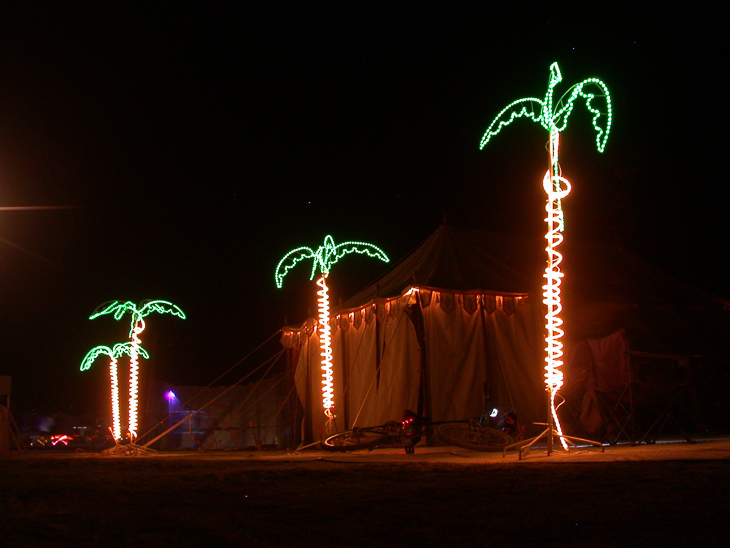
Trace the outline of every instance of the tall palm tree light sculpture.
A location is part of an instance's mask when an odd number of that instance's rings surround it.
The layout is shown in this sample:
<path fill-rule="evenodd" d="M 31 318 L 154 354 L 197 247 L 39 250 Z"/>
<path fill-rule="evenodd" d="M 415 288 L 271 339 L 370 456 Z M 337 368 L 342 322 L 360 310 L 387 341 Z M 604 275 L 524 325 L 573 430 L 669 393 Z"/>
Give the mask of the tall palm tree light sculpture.
<path fill-rule="evenodd" d="M 566 451 L 568 447 L 556 411 L 555 398 L 563 383 L 562 363 L 563 345 L 560 340 L 564 333 L 561 327 L 563 322 L 559 315 L 562 309 L 560 294 L 560 285 L 563 275 L 559 267 L 563 255 L 555 249 L 563 242 L 564 217 L 560 201 L 570 192 L 571 184 L 562 175 L 559 163 L 559 133 L 565 129 L 576 99 L 584 99 L 586 107 L 592 115 L 592 121 L 596 134 L 596 145 L 599 152 L 603 152 L 610 130 L 612 118 L 610 95 L 605 84 L 599 79 L 589 78 L 571 87 L 554 105 L 554 87 L 563 80 L 557 62 L 550 66 L 550 75 L 548 89 L 544 99 L 530 97 L 517 100 L 506 106 L 491 123 L 480 143 L 480 150 L 505 127 L 519 117 L 527 117 L 543 126 L 549 133 L 549 147 L 550 165 L 543 179 L 543 187 L 547 195 L 546 215 L 547 229 L 546 238 L 547 265 L 544 276 L 543 301 L 547 308 L 546 321 L 546 340 L 545 376 L 546 390 L 549 395 L 548 422 L 546 431 L 531 442 L 546 436 L 548 444 L 548 455 L 552 452 L 553 435 L 558 437 Z"/>
<path fill-rule="evenodd" d="M 132 342 L 117 343 L 113 348 L 101 345 L 96 347 L 89 351 L 82 361 L 80 368 L 81 371 L 87 371 L 100 355 L 107 355 L 110 359 L 109 371 L 111 386 L 112 430 L 113 437 L 116 443 L 122 438 L 119 395 L 118 370 L 118 358 L 125 354 L 131 357 L 132 347 Z M 145 349 L 140 346 L 137 349 L 139 355 L 149 360 L 149 356 Z"/>
<path fill-rule="evenodd" d="M 331 434 L 334 418 L 334 388 L 332 366 L 331 331 L 329 320 L 330 307 L 326 279 L 332 266 L 345 255 L 351 253 L 358 253 L 382 260 L 387 263 L 389 259 L 381 249 L 371 244 L 362 242 L 346 242 L 335 245 L 333 238 L 329 235 L 325 237 L 324 244 L 315 251 L 308 247 L 299 247 L 286 254 L 277 265 L 275 276 L 277 288 L 282 288 L 284 276 L 299 262 L 310 258 L 314 262 L 309 280 L 313 280 L 319 266 L 320 276 L 316 283 L 320 287 L 318 291 L 321 368 L 322 372 L 322 402 L 327 421 L 326 426 L 327 434 Z"/>
<path fill-rule="evenodd" d="M 103 315 L 112 314 L 115 320 L 120 320 L 129 311 L 132 316 L 129 336 L 131 340 L 129 349 L 130 363 L 129 396 L 129 420 L 128 427 L 131 443 L 137 438 L 138 420 L 138 396 L 139 372 L 138 357 L 142 352 L 140 335 L 145 327 L 144 317 L 154 312 L 161 313 L 169 313 L 185 320 L 185 315 L 179 307 L 167 301 L 159 300 L 148 300 L 142 302 L 138 308 L 133 302 L 108 301 L 96 309 L 89 319 L 94 319 Z"/>

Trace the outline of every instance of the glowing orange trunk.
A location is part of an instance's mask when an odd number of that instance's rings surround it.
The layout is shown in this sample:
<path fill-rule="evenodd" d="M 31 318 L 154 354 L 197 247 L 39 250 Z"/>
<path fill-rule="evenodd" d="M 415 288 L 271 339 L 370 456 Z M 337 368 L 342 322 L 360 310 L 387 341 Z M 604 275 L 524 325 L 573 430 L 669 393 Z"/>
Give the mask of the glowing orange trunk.
<path fill-rule="evenodd" d="M 547 232 L 545 236 L 547 243 L 546 249 L 548 261 L 544 276 L 546 280 L 543 290 L 543 303 L 547 306 L 546 323 L 546 354 L 545 377 L 546 389 L 549 393 L 549 412 L 558 435 L 563 436 L 555 405 L 555 396 L 563 384 L 563 372 L 559 369 L 562 365 L 563 345 L 560 340 L 564 334 L 562 328 L 563 320 L 558 316 L 562 310 L 560 294 L 560 286 L 563 275 L 559 267 L 563 257 L 556 249 L 562 242 L 563 217 L 560 202 L 570 191 L 570 183 L 560 175 L 558 163 L 559 132 L 551 132 L 550 144 L 551 167 L 547 172 L 543 181 L 543 186 L 548 197 L 546 207 Z M 568 449 L 566 441 L 561 437 L 563 448 Z M 553 441 L 551 435 L 548 441 Z"/>
<path fill-rule="evenodd" d="M 329 321 L 330 310 L 329 303 L 328 290 L 324 275 L 316 281 L 321 288 L 318 292 L 320 337 L 322 380 L 322 401 L 326 416 L 331 418 L 334 405 L 333 398 L 333 382 L 332 359 L 331 336 L 331 327 Z"/>

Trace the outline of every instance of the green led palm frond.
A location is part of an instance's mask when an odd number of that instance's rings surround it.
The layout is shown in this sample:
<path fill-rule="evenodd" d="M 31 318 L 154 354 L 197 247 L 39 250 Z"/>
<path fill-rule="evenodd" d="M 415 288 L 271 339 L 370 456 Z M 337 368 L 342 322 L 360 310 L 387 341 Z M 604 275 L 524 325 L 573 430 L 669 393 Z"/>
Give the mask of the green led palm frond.
<path fill-rule="evenodd" d="M 596 78 L 588 78 L 570 88 L 558 102 L 558 106 L 554 108 L 553 101 L 554 89 L 562 80 L 562 75 L 557 63 L 553 63 L 550 68 L 550 78 L 547 92 L 544 99 L 530 98 L 519 99 L 511 103 L 501 111 L 488 127 L 480 143 L 480 150 L 484 147 L 492 137 L 496 135 L 505 127 L 518 118 L 525 117 L 539 123 L 550 132 L 560 132 L 565 129 L 576 99 L 580 98 L 584 99 L 587 109 L 591 112 L 593 126 L 597 134 L 596 143 L 599 152 L 603 152 L 611 128 L 612 112 L 610 96 L 607 86 L 600 80 Z"/>
<path fill-rule="evenodd" d="M 112 359 L 116 359 L 126 354 L 126 355 L 131 356 L 131 352 L 132 342 L 125 342 L 123 343 L 118 343 L 112 348 L 102 345 L 96 347 L 89 351 L 82 361 L 80 368 L 81 371 L 87 371 L 100 355 L 105 355 Z M 138 346 L 137 350 L 140 355 L 146 359 L 149 359 L 149 353 L 143 348 Z"/>
<path fill-rule="evenodd" d="M 139 312 L 139 315 L 143 318 L 154 312 L 162 314 L 169 313 L 182 319 L 186 319 L 184 312 L 176 305 L 168 301 L 160 300 L 149 300 L 142 302 Z"/>
<path fill-rule="evenodd" d="M 364 254 L 372 258 L 376 258 L 384 262 L 389 262 L 389 258 L 387 256 L 381 249 L 374 245 L 362 242 L 345 242 L 335 246 L 334 257 L 331 261 L 330 266 L 346 255 L 350 253 Z"/>
<path fill-rule="evenodd" d="M 130 301 L 123 302 L 114 300 L 116 301 L 109 301 L 101 305 L 93 312 L 89 318 L 91 320 L 106 314 L 112 314 L 115 320 L 120 320 L 126 312 L 130 311 L 132 312 L 136 310 L 136 306 Z"/>
<path fill-rule="evenodd" d="M 130 338 L 135 325 L 143 320 L 145 317 L 154 312 L 159 313 L 169 313 L 182 319 L 186 319 L 184 312 L 176 305 L 168 301 L 160 300 L 147 300 L 141 302 L 139 307 L 130 301 L 109 301 L 99 306 L 88 319 L 93 320 L 103 315 L 112 314 L 115 320 L 121 320 L 127 312 L 131 313 L 131 317 Z"/>
<path fill-rule="evenodd" d="M 612 111 L 610 97 L 606 84 L 597 78 L 589 78 L 570 88 L 568 98 L 563 106 L 557 110 L 553 116 L 553 123 L 557 131 L 563 131 L 567 125 L 568 118 L 573 109 L 574 101 L 579 97 L 585 100 L 586 107 L 592 115 L 592 122 L 596 135 L 596 144 L 598 152 L 603 152 L 609 135 L 612 119 Z"/>
<path fill-rule="evenodd" d="M 565 333 L 560 313 L 563 309 L 560 293 L 561 280 L 565 274 L 559 269 L 564 256 L 557 250 L 564 238 L 563 234 L 565 223 L 561 202 L 570 193 L 571 185 L 567 178 L 563 176 L 559 161 L 560 133 L 565 129 L 577 99 L 582 99 L 592 116 L 593 127 L 596 132 L 596 145 L 599 152 L 603 152 L 611 128 L 612 112 L 610 96 L 606 85 L 599 79 L 589 78 L 573 86 L 554 104 L 554 90 L 563 78 L 557 62 L 550 65 L 550 77 L 547 91 L 543 100 L 532 98 L 520 99 L 511 103 L 501 111 L 489 126 L 480 143 L 481 150 L 494 135 L 518 118 L 527 117 L 541 124 L 549 133 L 548 149 L 550 157 L 550 166 L 543 178 L 543 187 L 547 196 L 545 220 L 547 224 L 546 240 L 547 266 L 544 273 L 543 302 L 547 311 L 545 317 L 546 345 L 545 372 L 544 379 L 549 396 L 550 412 L 546 432 L 552 444 L 552 435 L 558 435 L 563 446 L 567 451 L 568 445 L 562 432 L 555 402 L 557 393 L 563 385 L 562 358 L 564 354 L 562 338 Z"/>
<path fill-rule="evenodd" d="M 306 259 L 314 259 L 310 276 L 310 281 L 316 275 L 318 268 L 322 275 L 327 275 L 332 266 L 340 259 L 350 253 L 364 254 L 370 257 L 379 259 L 387 263 L 389 259 L 385 253 L 379 247 L 364 242 L 350 241 L 335 245 L 333 238 L 327 235 L 322 246 L 315 251 L 308 247 L 296 248 L 285 255 L 277 266 L 275 274 L 276 286 L 282 288 L 284 276 L 299 262 Z"/>
<path fill-rule="evenodd" d="M 532 98 L 523 98 L 515 101 L 503 109 L 492 122 L 485 133 L 480 144 L 480 149 L 484 147 L 492 137 L 498 134 L 502 129 L 510 124 L 518 118 L 525 117 L 529 118 L 538 123 L 542 123 L 542 117 L 543 103 L 540 99 Z"/>
<path fill-rule="evenodd" d="M 275 274 L 275 277 L 277 288 L 281 288 L 283 284 L 283 277 L 300 261 L 313 258 L 316 256 L 316 252 L 308 247 L 300 247 L 288 252 L 281 260 L 277 266 Z M 315 259 L 313 267 L 313 271 L 310 279 L 312 279 L 316 270 L 317 261 Z"/>
<path fill-rule="evenodd" d="M 112 362 L 110 366 L 112 410 L 114 424 L 113 429 L 115 439 L 120 439 L 121 431 L 118 398 L 118 388 L 115 352 L 127 353 L 130 357 L 129 374 L 129 416 L 128 429 L 130 440 L 134 441 L 137 437 L 138 417 L 139 383 L 139 369 L 138 356 L 149 358 L 147 352 L 142 349 L 140 336 L 145 328 L 144 318 L 153 312 L 172 314 L 184 320 L 186 316 L 179 307 L 168 301 L 160 300 L 145 300 L 138 306 L 130 301 L 110 301 L 99 306 L 90 316 L 91 320 L 110 314 L 117 320 L 121 320 L 127 312 L 131 313 L 130 331 L 129 332 L 130 342 L 117 345 L 111 350 Z M 82 364 L 82 371 L 84 366 L 89 367 L 91 362 L 86 360 L 109 351 L 108 347 L 99 347 L 91 351 Z"/>

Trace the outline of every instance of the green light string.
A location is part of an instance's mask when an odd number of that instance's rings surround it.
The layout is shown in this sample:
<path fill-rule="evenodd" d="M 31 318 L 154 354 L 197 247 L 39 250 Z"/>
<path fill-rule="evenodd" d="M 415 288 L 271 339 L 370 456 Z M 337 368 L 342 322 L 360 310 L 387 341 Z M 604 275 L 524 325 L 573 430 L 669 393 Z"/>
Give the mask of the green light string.
<path fill-rule="evenodd" d="M 520 117 L 526 117 L 540 124 L 550 132 L 562 132 L 566 128 L 569 117 L 573 110 L 575 100 L 579 98 L 585 99 L 586 108 L 593 114 L 592 122 L 596 135 L 596 144 L 598 152 L 603 152 L 610 131 L 612 120 L 612 110 L 610 96 L 607 86 L 600 80 L 596 78 L 589 78 L 571 87 L 559 101 L 557 107 L 553 107 L 553 99 L 554 89 L 562 80 L 562 75 L 557 63 L 553 63 L 550 68 L 550 78 L 547 92 L 543 100 L 531 97 L 516 100 L 505 107 L 492 122 L 486 131 L 480 143 L 480 150 L 496 135 L 505 127 Z M 567 99 L 563 99 L 567 94 Z"/>
<path fill-rule="evenodd" d="M 565 333 L 562 329 L 560 287 L 563 274 L 559 269 L 563 258 L 557 247 L 563 242 L 564 216 L 560 201 L 570 192 L 571 186 L 568 180 L 562 176 L 559 161 L 560 134 L 566 127 L 576 99 L 584 99 L 587 108 L 592 115 L 592 122 L 596 135 L 596 146 L 599 152 L 603 152 L 610 130 L 612 118 L 611 99 L 606 85 L 599 79 L 589 78 L 572 87 L 557 101 L 557 105 L 553 105 L 554 89 L 563 79 L 557 63 L 553 63 L 550 68 L 550 77 L 547 91 L 544 99 L 529 97 L 512 102 L 499 112 L 486 131 L 480 143 L 480 150 L 498 133 L 517 119 L 524 117 L 541 124 L 549 133 L 550 166 L 543 180 L 543 187 L 548 197 L 546 206 L 547 240 L 546 250 L 548 258 L 543 289 L 543 303 L 546 307 L 546 333 L 545 384 L 550 397 L 549 406 L 554 428 L 560 436 L 564 449 L 568 448 L 562 432 L 555 404 L 555 396 L 563 384 L 562 362 L 563 345 L 560 340 Z"/>
<path fill-rule="evenodd" d="M 126 342 L 122 343 L 118 343 L 111 348 L 107 346 L 102 345 L 95 347 L 89 351 L 82 361 L 80 366 L 80 370 L 83 371 L 89 370 L 92 365 L 100 355 L 104 355 L 112 359 L 117 359 L 125 354 L 129 356 L 130 355 L 132 343 L 130 342 Z M 149 354 L 144 348 L 138 347 L 138 351 L 141 356 L 146 359 L 149 359 Z"/>
<path fill-rule="evenodd" d="M 327 235 L 322 246 L 315 250 L 308 247 L 299 247 L 287 253 L 278 263 L 275 273 L 275 280 L 278 288 L 282 287 L 284 277 L 298 262 L 309 259 L 313 260 L 310 280 L 314 280 L 318 267 L 322 276 L 327 276 L 332 266 L 343 257 L 350 253 L 356 253 L 379 259 L 387 263 L 389 259 L 385 253 L 379 247 L 364 242 L 350 241 L 335 245 L 333 238 Z"/>
<path fill-rule="evenodd" d="M 147 300 L 141 302 L 139 307 L 132 302 L 109 301 L 99 306 L 88 319 L 92 320 L 104 315 L 111 314 L 115 320 L 121 320 L 124 315 L 128 312 L 132 314 L 130 330 L 130 338 L 135 325 L 140 322 L 147 316 L 153 312 L 162 314 L 169 313 L 182 319 L 186 319 L 184 312 L 176 305 L 168 301 L 162 300 Z"/>
<path fill-rule="evenodd" d="M 504 128 L 519 118 L 525 117 L 542 125 L 550 134 L 550 149 L 556 153 L 551 155 L 551 172 L 556 181 L 561 176 L 559 163 L 557 143 L 559 139 L 559 135 L 566 127 L 576 99 L 584 99 L 586 107 L 592 114 L 592 122 L 596 135 L 596 147 L 599 152 L 603 152 L 609 135 L 612 121 L 612 109 L 610 96 L 607 86 L 598 78 L 588 78 L 570 88 L 558 101 L 555 107 L 553 103 L 554 89 L 562 80 L 562 75 L 557 62 L 551 65 L 548 89 L 543 100 L 532 97 L 515 100 L 499 112 L 486 131 L 480 143 L 480 150 Z M 560 232 L 564 231 L 564 218 L 560 198 L 557 202 Z M 559 183 L 556 182 L 556 192 L 560 192 Z"/>
<path fill-rule="evenodd" d="M 103 315 L 111 315 L 117 320 L 121 320 L 127 312 L 131 313 L 130 336 L 131 340 L 129 349 L 130 361 L 129 392 L 129 422 L 128 427 L 132 442 L 137 437 L 138 415 L 138 399 L 139 377 L 138 354 L 141 354 L 141 340 L 139 336 L 145 328 L 144 318 L 152 313 L 168 313 L 185 320 L 185 314 L 178 306 L 168 301 L 160 300 L 145 300 L 138 306 L 131 302 L 111 301 L 103 304 L 94 311 L 90 317 L 91 321 Z"/>
<path fill-rule="evenodd" d="M 110 358 L 109 371 L 111 390 L 112 433 L 115 441 L 121 439 L 121 426 L 119 396 L 118 369 L 117 364 L 118 358 L 125 354 L 132 358 L 133 348 L 132 342 L 117 343 L 112 349 L 106 346 L 98 346 L 89 351 L 82 361 L 80 368 L 81 371 L 87 371 L 100 355 L 105 355 Z M 135 350 L 145 359 L 149 359 L 149 355 L 144 348 L 139 347 Z"/>
<path fill-rule="evenodd" d="M 278 288 L 282 287 L 284 277 L 298 262 L 308 259 L 313 259 L 313 264 L 309 280 L 313 279 L 319 266 L 321 276 L 317 281 L 317 285 L 321 288 L 318 292 L 319 330 L 319 336 L 322 377 L 322 403 L 327 420 L 325 427 L 328 436 L 332 431 L 336 416 L 333 411 L 334 407 L 334 379 L 332 365 L 331 332 L 329 321 L 329 314 L 330 310 L 328 290 L 326 279 L 331 268 L 336 262 L 347 254 L 354 253 L 363 254 L 373 258 L 377 258 L 385 262 L 390 262 L 387 256 L 379 247 L 363 242 L 346 242 L 336 245 L 332 237 L 327 235 L 322 246 L 315 250 L 308 247 L 299 247 L 286 254 L 278 264 L 275 273 L 276 284 Z"/>

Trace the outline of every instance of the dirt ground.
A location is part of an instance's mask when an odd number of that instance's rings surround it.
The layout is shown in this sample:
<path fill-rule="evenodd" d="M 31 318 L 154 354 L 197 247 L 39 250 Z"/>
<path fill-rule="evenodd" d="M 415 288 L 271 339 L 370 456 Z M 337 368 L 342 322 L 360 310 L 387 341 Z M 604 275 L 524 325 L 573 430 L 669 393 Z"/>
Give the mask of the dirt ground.
<path fill-rule="evenodd" d="M 481 453 L 450 447 L 418 447 L 414 456 L 396 448 L 340 454 L 315 451 L 294 452 L 158 453 L 148 456 L 109 456 L 67 453 L 34 453 L 0 458 L 0 547 L 77 546 L 478 546 L 655 546 L 728 545 L 730 534 L 726 519 L 730 498 L 730 440 L 707 440 L 692 444 L 678 443 L 573 450 L 548 456 L 543 448 L 537 448 L 520 461 L 516 453 Z"/>

